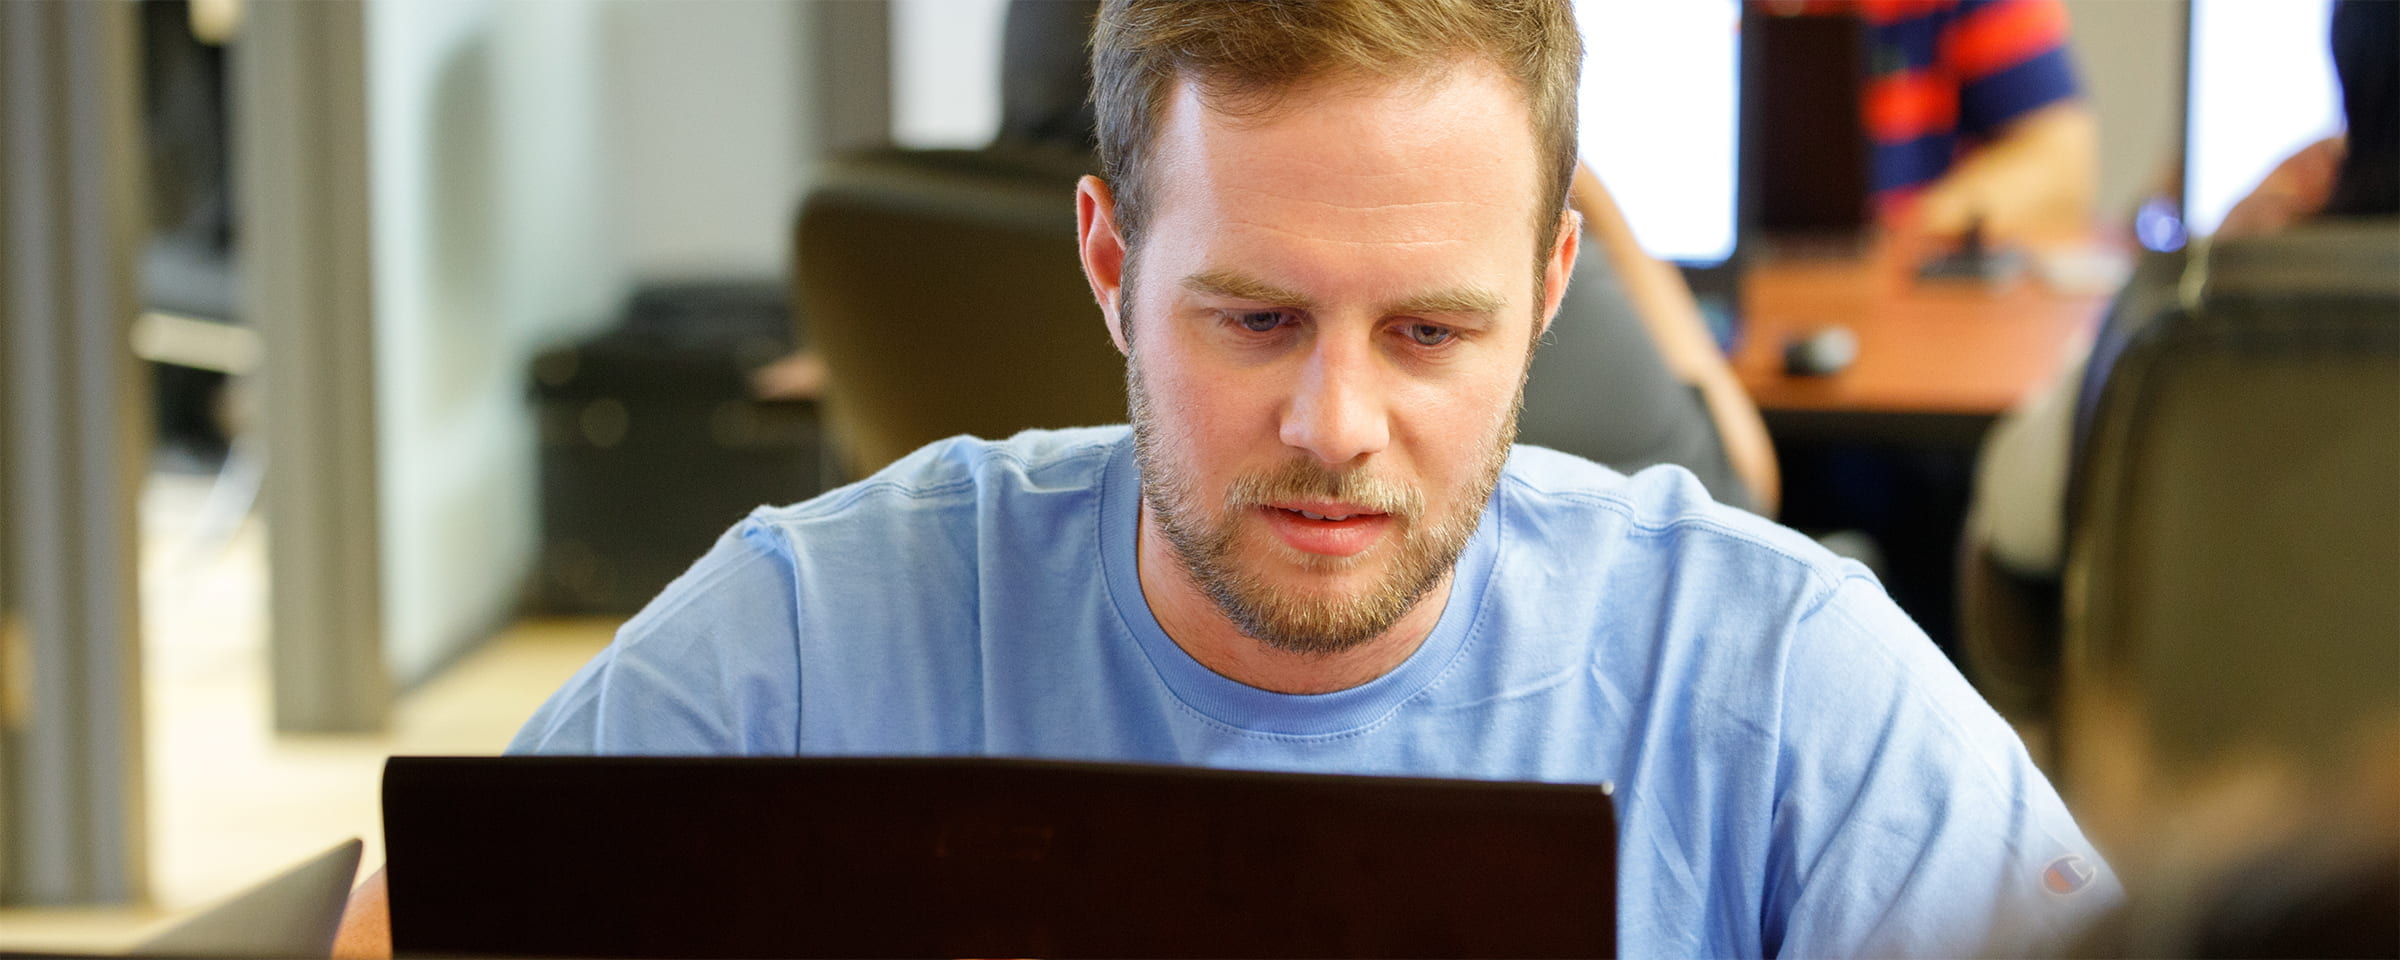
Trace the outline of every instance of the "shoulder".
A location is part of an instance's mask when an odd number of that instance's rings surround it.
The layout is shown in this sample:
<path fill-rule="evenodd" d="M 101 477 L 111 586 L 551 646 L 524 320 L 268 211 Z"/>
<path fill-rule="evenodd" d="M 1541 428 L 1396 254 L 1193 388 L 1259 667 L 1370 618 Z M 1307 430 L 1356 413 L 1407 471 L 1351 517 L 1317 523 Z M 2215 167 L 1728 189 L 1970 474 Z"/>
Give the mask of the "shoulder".
<path fill-rule="evenodd" d="M 544 703 L 508 746 L 511 753 L 587 754 L 780 754 L 790 752 L 796 710 L 788 691 L 797 667 L 793 641 L 794 584 L 787 556 L 753 524 L 745 522 L 723 535 L 713 547 L 616 632 L 615 639 Z"/>
<path fill-rule="evenodd" d="M 1515 632 L 1541 638 L 1549 663 L 1563 656 L 1588 658 L 1594 677 L 1624 696 L 1624 708 L 1638 714 L 1664 713 L 1744 736 L 1766 751 L 1779 735 L 1783 683 L 1796 656 L 1829 663 L 1893 663 L 1883 648 L 1896 645 L 1930 645 L 1863 566 L 1765 518 L 1712 501 L 1697 480 L 1677 466 L 1656 466 L 1629 477 L 1564 454 L 1520 446 L 1494 499 L 1501 550 L 1498 609 Z"/>
<path fill-rule="evenodd" d="M 1700 718 L 1730 724 L 1791 750 L 1822 738 L 1844 738 L 1870 731 L 1895 712 L 1920 712 L 1949 734 L 1980 741 L 2014 740 L 1869 569 L 1790 528 L 1711 500 L 1690 473 L 1666 465 L 1627 477 L 1586 461 L 1538 448 L 1520 448 L 1507 470 L 1501 516 L 1515 607 L 1538 606 L 1542 621 L 1594 639 L 1591 651 L 1621 683 L 1657 696 L 1706 699 Z"/>
<path fill-rule="evenodd" d="M 746 522 L 795 550 L 805 543 L 818 547 L 879 545 L 886 551 L 922 546 L 920 538 L 970 532 L 977 521 L 998 515 L 1059 510 L 1087 503 L 1097 492 L 1107 462 L 1120 445 L 1129 441 L 1129 429 L 1121 426 L 1049 431 L 1027 431 L 997 442 L 963 435 L 931 443 L 866 478 L 798 504 L 757 510 Z"/>
<path fill-rule="evenodd" d="M 1808 751 L 1818 741 L 1860 742 L 1888 732 L 1891 718 L 1906 714 L 1927 724 L 1904 731 L 1912 737 L 2011 751 L 2016 738 L 1864 566 L 1785 526 L 1711 501 L 1699 483 L 1678 467 L 1655 467 L 1627 477 L 1570 456 L 1522 447 L 1507 471 L 1511 499 L 1508 535 L 1524 549 L 1567 554 L 1591 570 L 1591 595 L 1602 598 L 1602 617 L 1643 623 L 1645 639 L 1696 689 L 1719 688 L 1752 726 L 1777 733 L 1786 750 Z"/>
<path fill-rule="evenodd" d="M 1096 485 L 1102 468 L 1121 443 L 1128 442 L 1129 428 L 1117 426 L 1054 430 L 1029 430 L 999 441 L 959 435 L 924 446 L 865 479 L 793 506 L 762 511 L 756 516 L 774 523 L 807 523 L 841 516 L 865 506 L 908 501 L 938 502 L 975 499 L 984 492 L 1073 490 Z"/>
<path fill-rule="evenodd" d="M 1571 456 L 1523 447 L 1510 466 L 1509 535 L 1520 549 L 1566 557 L 1589 569 L 1593 596 L 1606 598 L 1599 616 L 1643 622 L 1660 658 L 1696 684 L 1741 688 L 1747 722 L 1770 731 L 1784 726 L 1777 715 L 1796 707 L 1789 686 L 1848 675 L 1887 685 L 1900 695 L 1981 704 L 1914 621 L 1893 602 L 1873 573 L 1857 561 L 1837 555 L 1810 537 L 1757 515 L 1715 502 L 1692 475 L 1678 467 L 1660 465 L 1628 477 Z M 1797 705 L 1813 709 L 1813 697 Z"/>
<path fill-rule="evenodd" d="M 1762 577 L 1803 593 L 1811 605 L 1828 597 L 1847 579 L 1874 580 L 1862 565 L 1834 554 L 1809 537 L 1753 513 L 1718 502 L 1689 470 L 1673 465 L 1657 465 L 1628 476 L 1582 458 L 1539 447 L 1520 445 L 1514 450 L 1495 496 L 1501 500 L 1512 549 L 1569 554 L 1597 572 L 1621 576 L 1633 570 L 1679 568 L 1686 577 L 1696 574 L 1715 580 L 1740 580 L 1755 588 Z"/>
<path fill-rule="evenodd" d="M 1767 888 L 1773 942 L 1801 954 L 1957 955 L 1986 951 L 2009 956 L 2052 947 L 2121 900 L 2121 888 L 2012 729 L 1881 591 L 1853 582 L 1805 616 L 1796 629 L 1776 693 L 1773 830 Z M 1891 870 L 1894 863 L 1909 863 L 1922 880 L 1904 881 Z"/>
<path fill-rule="evenodd" d="M 1969 953 L 1989 937 L 2022 930 L 2053 934 L 2114 901 L 2114 883 L 2016 737 L 1863 566 L 1769 520 L 1712 502 L 1687 472 L 1666 466 L 1627 476 L 1554 452 L 1521 447 L 1506 472 L 1501 499 L 1508 553 L 1526 587 L 1511 608 L 1520 620 L 1593 637 L 1591 674 L 1622 699 L 1627 725 L 1711 747 L 1704 754 L 1632 779 L 1653 791 L 1679 791 L 1677 776 L 1708 781 L 1766 812 L 1767 822 L 1741 835 L 1762 858 L 1766 943 L 1799 953 Z M 2092 892 L 2068 898 L 2043 892 L 2044 870 L 2066 863 Z M 1893 863 L 1915 863 L 1940 878 L 1909 884 Z"/>
<path fill-rule="evenodd" d="M 867 479 L 791 506 L 760 508 L 729 530 L 704 556 L 618 631 L 615 641 L 547 702 L 510 745 L 513 752 L 584 753 L 792 753 L 796 746 L 803 647 L 891 634 L 954 635 L 983 554 L 977 539 L 1012 523 L 1053 525 L 1088 509 L 1104 465 L 1128 431 L 1103 429 L 1024 433 L 1001 442 L 956 437 L 924 447 Z"/>

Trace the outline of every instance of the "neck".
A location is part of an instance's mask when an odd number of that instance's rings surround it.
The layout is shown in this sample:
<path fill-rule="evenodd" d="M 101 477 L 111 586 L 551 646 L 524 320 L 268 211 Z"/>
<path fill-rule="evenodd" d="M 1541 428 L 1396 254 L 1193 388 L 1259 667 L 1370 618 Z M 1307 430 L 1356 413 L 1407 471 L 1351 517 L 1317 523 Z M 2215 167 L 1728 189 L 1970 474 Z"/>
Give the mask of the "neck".
<path fill-rule="evenodd" d="M 1417 650 L 1438 622 L 1453 580 L 1448 574 L 1386 631 L 1363 643 L 1337 653 L 1299 653 L 1276 648 L 1241 632 L 1191 578 L 1156 525 L 1147 503 L 1141 506 L 1136 565 L 1146 604 L 1168 637 L 1203 666 L 1228 679 L 1271 692 L 1294 694 L 1328 693 L 1365 684 L 1394 670 Z"/>

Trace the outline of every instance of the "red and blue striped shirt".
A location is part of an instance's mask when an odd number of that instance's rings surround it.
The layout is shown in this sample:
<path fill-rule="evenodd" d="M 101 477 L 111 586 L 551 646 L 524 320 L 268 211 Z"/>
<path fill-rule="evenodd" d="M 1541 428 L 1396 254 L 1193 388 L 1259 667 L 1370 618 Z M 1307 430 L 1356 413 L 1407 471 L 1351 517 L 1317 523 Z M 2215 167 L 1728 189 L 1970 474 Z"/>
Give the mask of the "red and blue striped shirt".
<path fill-rule="evenodd" d="M 1862 119 L 1872 147 L 1873 185 L 1879 207 L 1889 209 L 1941 177 L 1961 155 L 2029 113 L 2079 94 L 2066 46 L 2068 22 L 2061 0 L 1856 0 L 1854 8 L 1869 27 L 1869 77 L 1861 99 Z"/>

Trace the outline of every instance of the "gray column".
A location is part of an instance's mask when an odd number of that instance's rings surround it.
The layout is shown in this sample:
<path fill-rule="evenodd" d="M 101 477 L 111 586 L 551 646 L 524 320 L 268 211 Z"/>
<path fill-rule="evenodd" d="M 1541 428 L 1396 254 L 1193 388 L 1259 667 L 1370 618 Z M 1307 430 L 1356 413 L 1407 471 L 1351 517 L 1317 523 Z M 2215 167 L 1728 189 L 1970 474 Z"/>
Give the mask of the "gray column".
<path fill-rule="evenodd" d="M 850 0 L 846 2 L 809 4 L 801 41 L 812 65 L 808 131 L 812 157 L 818 160 L 843 153 L 887 146 L 891 144 L 890 5 L 884 0 Z"/>
<path fill-rule="evenodd" d="M 122 0 L 13 0 L 0 6 L 0 416 L 0 735 L 0 903 L 37 905 L 133 903 L 146 897 L 137 559 L 138 491 L 148 443 L 146 381 L 131 354 L 127 334 L 139 308 L 133 268 L 144 229 L 138 117 L 138 26 L 132 5 Z"/>
<path fill-rule="evenodd" d="M 269 625 L 275 727 L 282 732 L 370 731 L 384 726 L 392 703 L 382 648 L 364 26 L 364 10 L 356 0 L 250 4 L 234 60 L 235 188 L 242 231 L 243 309 L 262 343 L 260 382 L 271 591 Z"/>

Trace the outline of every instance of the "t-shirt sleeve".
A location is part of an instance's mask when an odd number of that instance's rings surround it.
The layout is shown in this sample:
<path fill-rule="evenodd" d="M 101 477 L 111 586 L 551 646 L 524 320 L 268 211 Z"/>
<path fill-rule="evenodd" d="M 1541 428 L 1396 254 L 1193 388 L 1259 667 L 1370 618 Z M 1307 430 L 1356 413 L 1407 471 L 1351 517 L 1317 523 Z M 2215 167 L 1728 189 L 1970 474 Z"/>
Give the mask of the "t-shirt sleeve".
<path fill-rule="evenodd" d="M 1779 956 L 1930 956 L 2017 955 L 2061 942 L 2122 899 L 2121 888 L 2011 730 L 1872 581 L 1852 576 L 1797 623 L 1786 670 L 1762 943 Z"/>
<path fill-rule="evenodd" d="M 730 755 L 793 755 L 797 746 L 799 682 L 793 575 L 769 528 L 749 519 L 721 538 L 710 551 L 620 629 L 614 640 L 534 713 L 507 748 L 509 754 Z"/>
<path fill-rule="evenodd" d="M 1939 60 L 1949 75 L 1959 78 L 1958 130 L 1964 135 L 1987 139 L 2030 112 L 2077 96 L 2079 91 L 2068 49 L 2068 20 L 2062 0 L 1969 0 L 1961 5 L 1940 38 Z"/>

